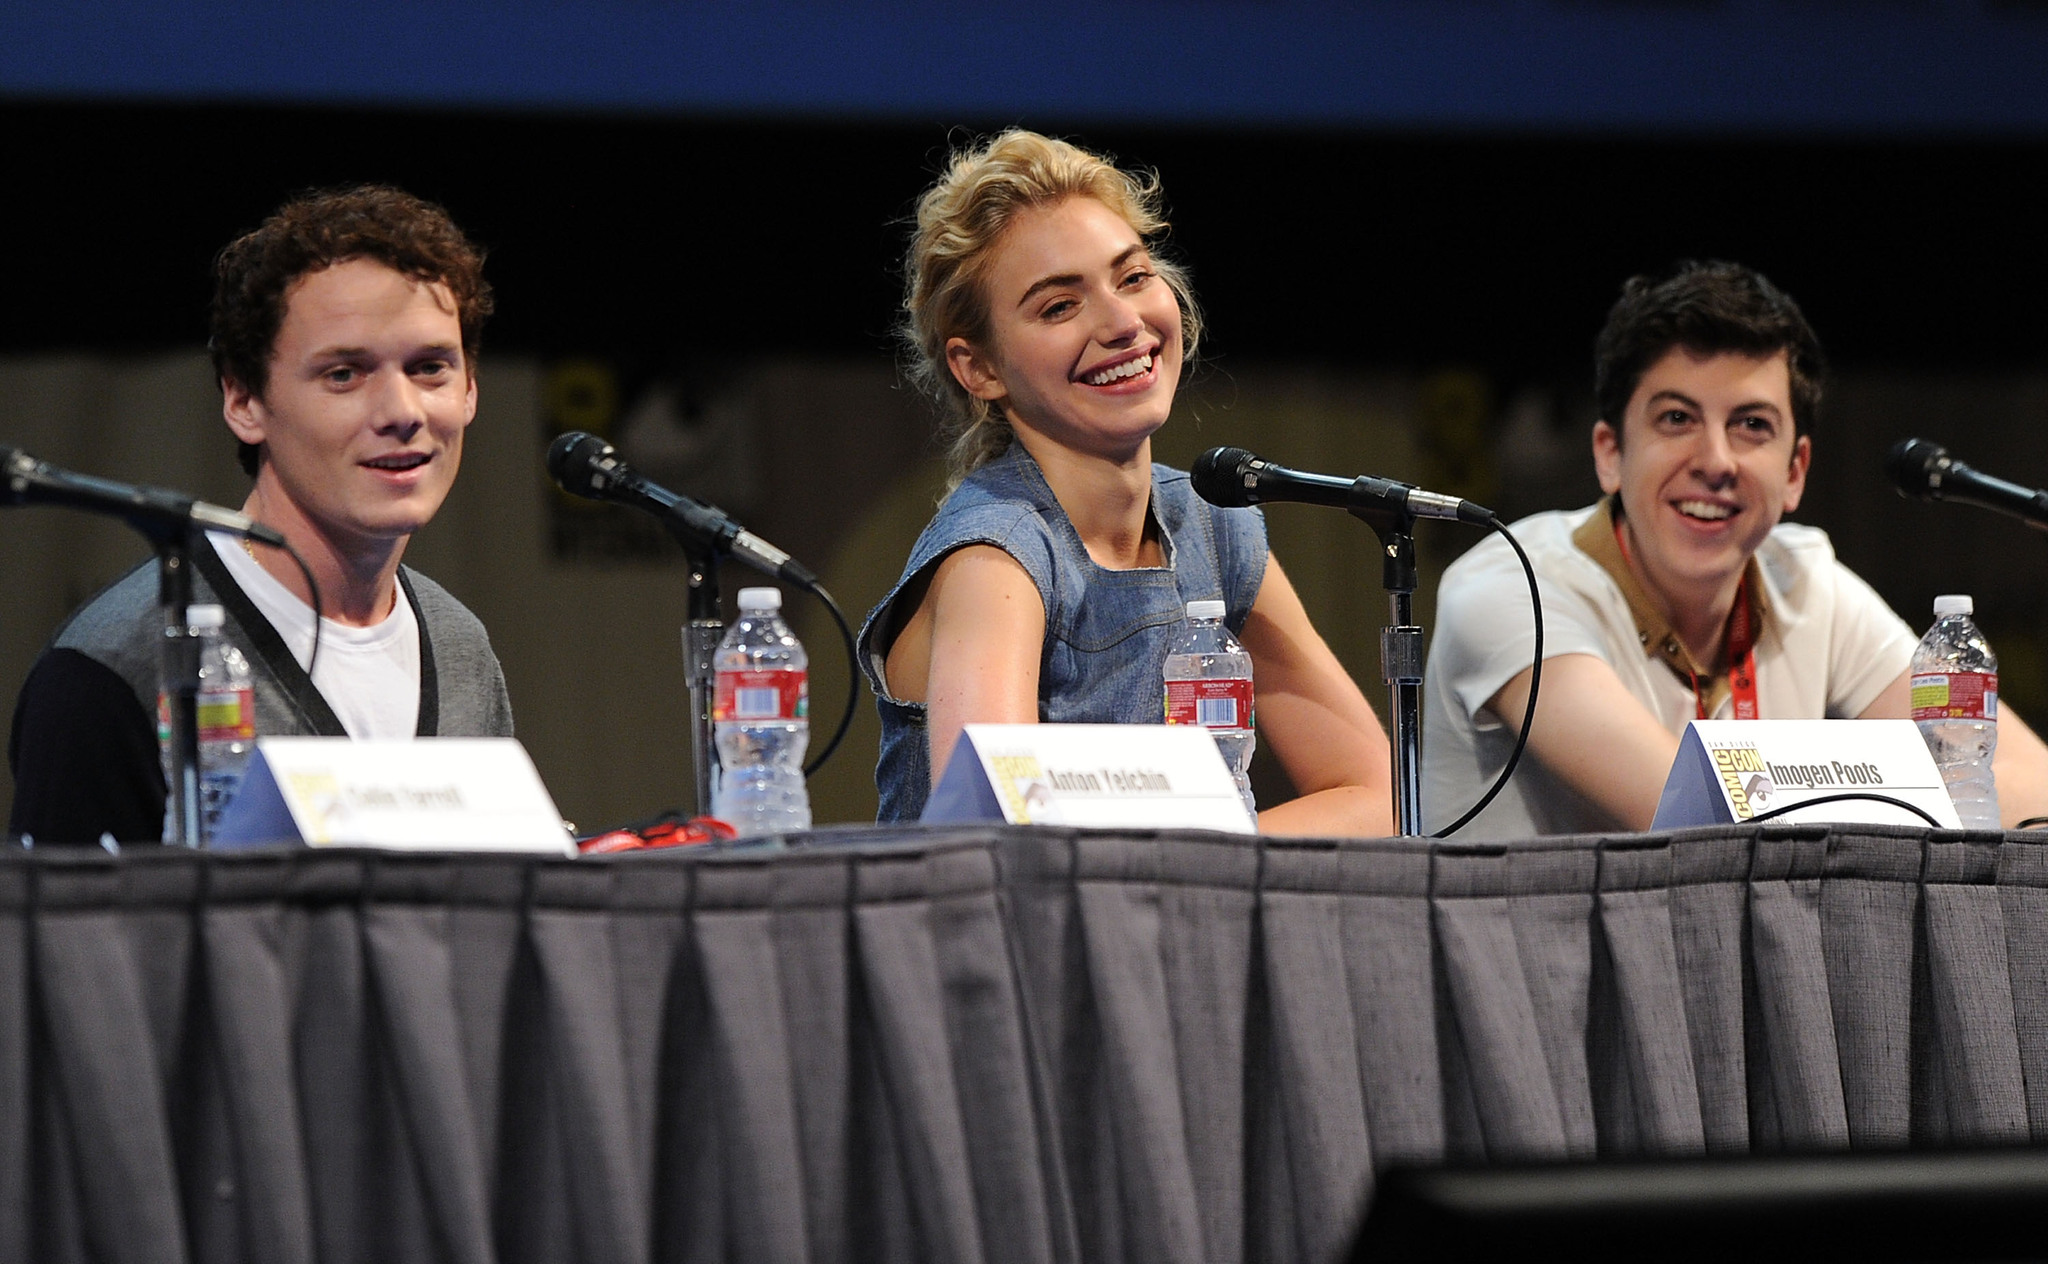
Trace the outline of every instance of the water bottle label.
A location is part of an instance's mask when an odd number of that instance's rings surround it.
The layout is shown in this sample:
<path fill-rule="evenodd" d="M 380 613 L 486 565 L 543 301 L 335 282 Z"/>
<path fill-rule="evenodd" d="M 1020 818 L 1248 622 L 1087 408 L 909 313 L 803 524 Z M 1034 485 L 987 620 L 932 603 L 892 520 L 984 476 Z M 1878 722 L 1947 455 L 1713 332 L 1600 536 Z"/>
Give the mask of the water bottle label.
<path fill-rule="evenodd" d="M 1249 678 L 1172 680 L 1165 682 L 1165 724 L 1198 725 L 1212 729 L 1247 730 L 1254 728 L 1253 683 Z"/>
<path fill-rule="evenodd" d="M 215 692 L 201 692 L 196 699 L 197 720 L 201 742 L 249 740 L 255 737 L 253 688 L 244 688 Z"/>
<path fill-rule="evenodd" d="M 808 704 L 807 670 L 778 668 L 759 670 L 719 671 L 715 677 L 714 721 L 787 720 L 807 720 Z"/>
<path fill-rule="evenodd" d="M 1910 700 L 1913 720 L 1968 719 L 1997 720 L 1998 676 L 1994 673 L 1963 672 L 1914 674 L 1910 683 Z"/>

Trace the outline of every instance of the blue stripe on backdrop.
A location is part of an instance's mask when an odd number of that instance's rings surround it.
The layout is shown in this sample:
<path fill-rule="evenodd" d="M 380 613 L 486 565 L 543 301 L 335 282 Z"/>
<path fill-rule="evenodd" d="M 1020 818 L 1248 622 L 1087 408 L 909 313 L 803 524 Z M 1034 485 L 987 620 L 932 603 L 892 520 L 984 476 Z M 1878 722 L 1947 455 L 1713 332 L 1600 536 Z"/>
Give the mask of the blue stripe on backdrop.
<path fill-rule="evenodd" d="M 1089 122 L 1467 128 L 1551 131 L 2033 135 L 2048 133 L 2048 5 L 2038 0 L 1898 0 L 1864 5 L 1811 0 L 1460 0 L 1371 4 L 1344 0 L 1135 0 L 1118 6 L 1057 1 L 970 9 L 929 0 L 776 0 L 720 5 L 657 0 L 190 0 L 14 1 L 0 13 L 0 95 L 856 116 Z"/>

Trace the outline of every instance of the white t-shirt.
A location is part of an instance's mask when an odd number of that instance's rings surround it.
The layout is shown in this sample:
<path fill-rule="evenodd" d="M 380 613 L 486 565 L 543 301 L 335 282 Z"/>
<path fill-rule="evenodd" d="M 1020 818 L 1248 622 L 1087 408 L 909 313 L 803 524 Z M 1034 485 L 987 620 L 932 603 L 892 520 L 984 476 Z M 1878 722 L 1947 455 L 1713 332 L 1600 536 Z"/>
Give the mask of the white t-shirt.
<path fill-rule="evenodd" d="M 1769 611 L 1755 646 L 1759 713 L 1771 719 L 1851 718 L 1859 714 L 1908 668 L 1917 637 L 1868 585 L 1836 560 L 1825 532 L 1812 527 L 1780 523 L 1756 551 Z M 1441 828 L 1469 809 L 1491 784 L 1513 747 L 1515 733 L 1483 708 L 1502 686 L 1532 664 L 1533 631 L 1526 578 L 1508 543 L 1492 535 L 1448 567 L 1442 580 L 1424 684 L 1423 800 L 1427 828 Z M 1629 693 L 1676 735 L 1697 715 L 1692 688 L 1643 647 L 1627 599 L 1605 568 L 1573 543 L 1572 535 L 1597 507 L 1533 515 L 1510 527 L 1531 557 L 1544 603 L 1545 659 L 1568 654 L 1590 654 L 1610 664 Z M 1488 809 L 1454 837 L 1463 840 L 1611 831 L 1616 823 L 1525 752 L 1519 768 Z M 1714 718 L 1730 718 L 1726 700 Z"/>
<path fill-rule="evenodd" d="M 359 739 L 408 738 L 416 735 L 420 689 L 419 627 L 411 605 L 401 589 L 390 615 L 370 627 L 353 627 L 323 617 L 320 622 L 318 662 L 311 679 L 351 737 Z M 208 533 L 213 547 L 228 571 L 304 668 L 313 649 L 314 610 L 262 568 L 234 535 Z"/>

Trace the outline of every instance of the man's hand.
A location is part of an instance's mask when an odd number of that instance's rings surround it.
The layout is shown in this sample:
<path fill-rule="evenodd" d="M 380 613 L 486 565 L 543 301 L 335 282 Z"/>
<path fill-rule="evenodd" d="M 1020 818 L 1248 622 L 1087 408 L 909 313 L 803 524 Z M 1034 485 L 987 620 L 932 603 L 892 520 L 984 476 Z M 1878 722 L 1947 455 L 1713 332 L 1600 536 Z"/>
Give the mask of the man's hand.
<path fill-rule="evenodd" d="M 2010 830 L 2023 820 L 2048 815 L 2048 747 L 2012 708 L 2000 702 L 1998 725 L 1998 739 L 1993 761 L 2002 825 Z M 1901 674 L 1858 718 L 1867 719 L 1911 718 L 1910 688 L 1911 670 Z"/>
<path fill-rule="evenodd" d="M 1534 727 L 1527 749 L 1545 768 L 1609 814 L 1617 826 L 1634 831 L 1648 830 L 1680 742 L 1627 689 L 1606 661 L 1588 654 L 1568 654 L 1546 659 Z M 1500 689 L 1486 707 L 1512 731 L 1519 734 L 1527 705 L 1532 672 L 1524 669 Z"/>
<path fill-rule="evenodd" d="M 2000 702 L 1998 725 L 1998 742 L 1994 755 L 1994 772 L 1998 788 L 2001 823 L 2007 829 L 2015 828 L 2020 821 L 2048 815 L 2048 746 L 2012 709 Z"/>

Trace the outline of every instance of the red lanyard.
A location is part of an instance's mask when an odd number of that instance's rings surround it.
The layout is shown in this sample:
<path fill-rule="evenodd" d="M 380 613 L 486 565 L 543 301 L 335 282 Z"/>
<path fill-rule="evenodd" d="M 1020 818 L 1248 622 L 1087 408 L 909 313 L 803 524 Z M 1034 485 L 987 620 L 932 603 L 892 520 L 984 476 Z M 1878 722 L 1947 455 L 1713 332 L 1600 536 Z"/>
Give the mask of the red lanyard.
<path fill-rule="evenodd" d="M 1759 719 L 1754 652 L 1754 615 L 1745 577 L 1738 589 L 1734 607 L 1730 614 L 1726 649 L 1729 665 L 1729 681 L 1732 705 L 1732 718 L 1739 720 Z M 1700 694 L 1696 676 L 1693 683 L 1699 719 L 1709 719 L 1704 698 Z"/>
<path fill-rule="evenodd" d="M 1753 720 L 1759 718 L 1754 650 L 1755 634 L 1755 619 L 1746 575 L 1739 585 L 1728 623 L 1726 645 L 1733 720 Z M 1697 718 L 1703 720 L 1711 718 L 1698 674 L 1689 670 L 1687 674 L 1695 697 Z M 1626 560 L 1630 554 L 1623 523 L 1617 520 L 1614 524 L 1616 541 Z"/>

